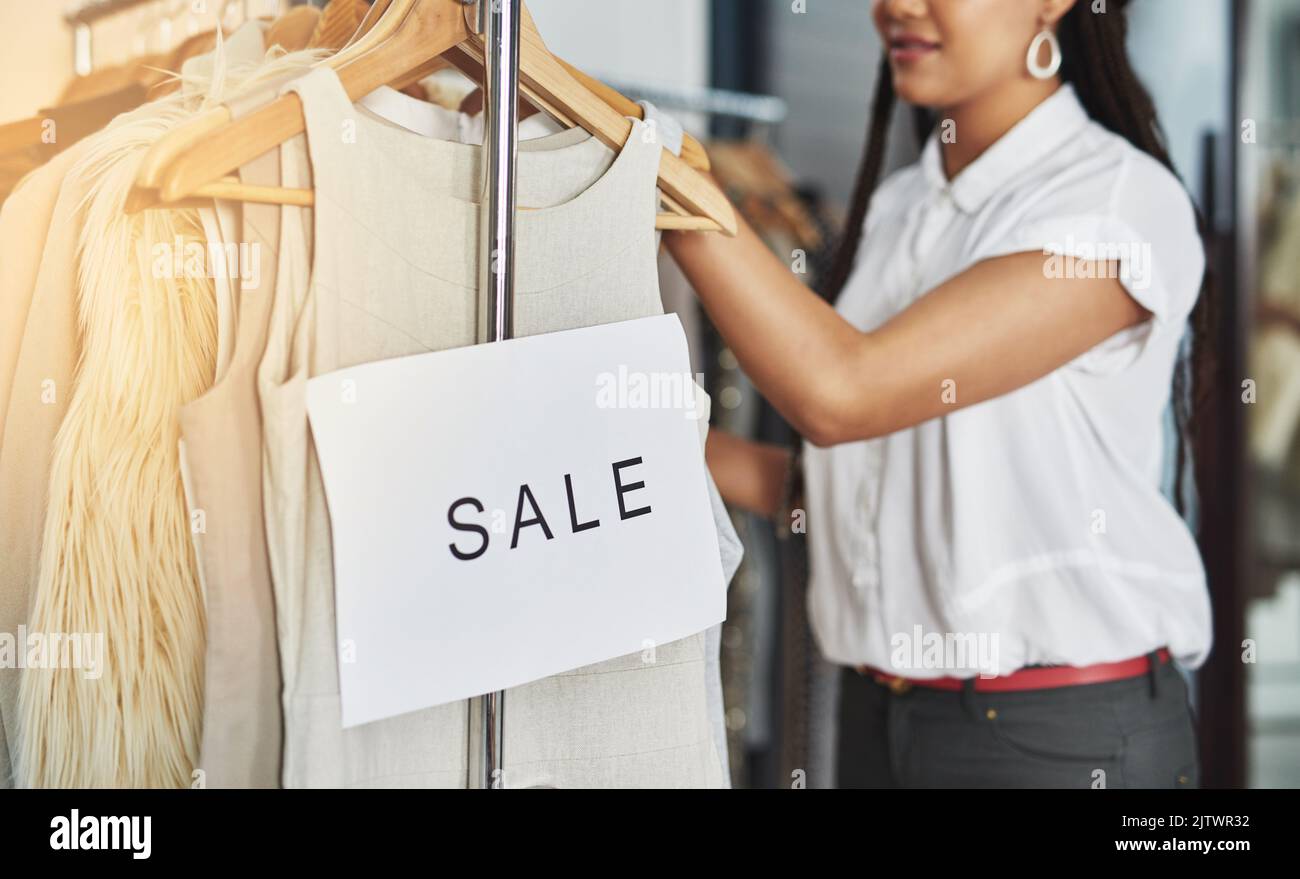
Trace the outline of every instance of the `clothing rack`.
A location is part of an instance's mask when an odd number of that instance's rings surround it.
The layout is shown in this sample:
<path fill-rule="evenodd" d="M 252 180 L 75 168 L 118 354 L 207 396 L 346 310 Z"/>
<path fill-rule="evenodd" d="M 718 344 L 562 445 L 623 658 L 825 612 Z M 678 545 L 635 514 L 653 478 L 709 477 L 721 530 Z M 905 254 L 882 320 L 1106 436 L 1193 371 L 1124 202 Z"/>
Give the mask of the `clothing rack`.
<path fill-rule="evenodd" d="M 77 76 L 87 76 L 93 69 L 93 50 L 92 25 L 98 21 L 157 0 L 82 0 L 69 7 L 65 14 L 65 21 L 73 28 L 74 46 L 74 70 Z"/>
<path fill-rule="evenodd" d="M 485 47 L 484 79 L 485 127 L 479 253 L 479 342 L 488 343 L 512 339 L 514 332 L 514 262 L 520 43 L 522 0 L 457 0 L 464 6 L 478 5 L 477 32 L 483 35 Z M 469 763 L 469 786 L 489 789 L 503 785 L 504 691 L 479 696 L 477 710 L 470 710 Z M 91 25 L 97 21 L 156 0 L 86 0 L 69 9 L 64 18 L 75 30 L 77 71 L 80 76 L 90 72 L 92 61 Z"/>
<path fill-rule="evenodd" d="M 72 25 L 84 24 L 88 25 L 104 18 L 109 17 L 132 8 L 148 4 L 158 0 L 84 0 L 73 4 L 65 12 L 65 21 Z"/>
<path fill-rule="evenodd" d="M 160 0 L 81 0 L 69 6 L 64 16 L 65 22 L 73 28 L 74 44 L 74 70 L 77 76 L 87 76 L 93 69 L 93 48 L 92 25 L 101 20 L 141 6 L 158 3 Z M 249 0 L 238 0 L 244 21 L 249 18 Z M 223 13 L 232 0 L 213 0 L 223 4 L 217 8 Z"/>
<path fill-rule="evenodd" d="M 485 47 L 483 94 L 485 121 L 483 176 L 480 209 L 479 290 L 479 343 L 500 342 L 514 337 L 514 263 L 520 39 L 522 0 L 459 0 L 466 6 L 478 3 L 478 32 L 483 35 Z M 487 789 L 503 786 L 504 690 L 479 697 L 478 711 L 470 711 L 469 764 L 471 786 Z"/>
<path fill-rule="evenodd" d="M 789 109 L 786 101 L 782 98 L 723 89 L 700 87 L 678 87 L 621 81 L 605 80 L 614 88 L 637 98 L 649 101 L 661 108 L 687 112 L 699 113 L 713 117 L 724 117 L 768 125 L 778 125 L 787 119 Z"/>

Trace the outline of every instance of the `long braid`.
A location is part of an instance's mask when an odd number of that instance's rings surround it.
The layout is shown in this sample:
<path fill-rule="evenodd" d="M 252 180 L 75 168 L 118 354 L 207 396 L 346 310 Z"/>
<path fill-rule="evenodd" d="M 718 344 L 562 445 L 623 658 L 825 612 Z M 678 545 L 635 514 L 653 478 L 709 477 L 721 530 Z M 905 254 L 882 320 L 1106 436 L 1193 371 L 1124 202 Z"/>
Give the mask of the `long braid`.
<path fill-rule="evenodd" d="M 1127 21 L 1122 9 L 1109 13 L 1094 13 L 1088 4 L 1078 4 L 1065 15 L 1058 30 L 1064 58 L 1061 74 L 1063 81 L 1073 84 L 1090 117 L 1176 173 L 1157 116 L 1153 100 L 1133 70 L 1126 52 Z M 1217 318 L 1213 274 L 1208 266 L 1198 298 L 1191 315 L 1190 364 L 1180 362 L 1174 372 L 1172 398 L 1178 433 L 1175 468 L 1175 505 L 1180 512 L 1187 511 L 1186 475 L 1188 455 L 1206 400 L 1204 389 L 1213 380 L 1212 329 Z M 1208 240 L 1207 224 L 1198 210 L 1197 221 L 1202 240 Z"/>
<path fill-rule="evenodd" d="M 1063 56 L 1061 80 L 1072 84 L 1090 117 L 1175 173 L 1152 99 L 1136 75 L 1127 56 L 1125 0 L 1120 0 L 1112 12 L 1093 12 L 1089 3 L 1077 3 L 1061 20 L 1058 31 Z M 883 166 L 895 99 L 891 70 L 887 58 L 881 63 L 866 146 L 845 225 L 833 261 L 820 286 L 823 297 L 832 302 L 838 298 L 853 268 L 861 242 L 862 226 Z M 1181 362 L 1174 372 L 1172 396 L 1178 432 L 1174 503 L 1180 512 L 1186 511 L 1185 476 L 1188 444 L 1192 441 L 1205 400 L 1202 385 L 1208 383 L 1213 367 L 1210 339 L 1216 316 L 1213 276 L 1208 267 L 1200 293 L 1190 319 L 1192 329 L 1190 367 Z M 1197 223 L 1203 239 L 1207 237 L 1205 219 L 1197 212 Z"/>
<path fill-rule="evenodd" d="M 886 56 L 880 67 L 872 107 L 866 146 L 843 230 L 829 269 L 823 276 L 819 285 L 821 295 L 833 303 L 838 297 L 852 271 L 861 242 L 863 225 L 872 195 L 877 187 L 887 151 L 889 127 L 896 101 L 890 66 Z"/>

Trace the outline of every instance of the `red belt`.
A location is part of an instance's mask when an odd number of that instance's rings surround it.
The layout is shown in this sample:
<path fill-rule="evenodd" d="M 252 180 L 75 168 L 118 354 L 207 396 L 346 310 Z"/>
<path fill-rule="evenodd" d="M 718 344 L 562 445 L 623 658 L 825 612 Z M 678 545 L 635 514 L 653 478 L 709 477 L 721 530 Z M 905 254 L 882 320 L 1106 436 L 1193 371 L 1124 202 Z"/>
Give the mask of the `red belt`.
<path fill-rule="evenodd" d="M 974 681 L 974 691 L 991 693 L 1034 690 L 1110 682 L 1142 676 L 1150 672 L 1151 666 L 1147 655 L 1131 659 L 1082 667 L 1059 666 L 1022 668 L 1008 675 L 990 678 L 976 677 Z M 912 686 L 949 691 L 962 691 L 967 679 L 949 677 L 921 679 L 892 675 L 867 666 L 859 666 L 858 671 L 889 687 L 896 694 L 906 693 Z M 1168 663 L 1171 657 L 1167 649 L 1161 648 L 1156 652 L 1160 663 Z"/>

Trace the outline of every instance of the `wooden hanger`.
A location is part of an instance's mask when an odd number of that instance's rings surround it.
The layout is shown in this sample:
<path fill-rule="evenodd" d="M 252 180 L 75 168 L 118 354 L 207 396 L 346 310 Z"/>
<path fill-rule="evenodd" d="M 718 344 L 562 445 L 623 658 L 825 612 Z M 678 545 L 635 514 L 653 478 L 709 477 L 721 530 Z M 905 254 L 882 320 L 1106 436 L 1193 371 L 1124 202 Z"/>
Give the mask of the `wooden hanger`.
<path fill-rule="evenodd" d="M 644 119 L 645 111 L 643 107 L 612 88 L 582 72 L 557 56 L 550 55 L 569 75 L 594 94 L 600 97 L 622 116 Z M 665 230 L 669 229 L 710 231 L 719 229 L 717 225 L 704 218 L 693 217 L 690 213 L 670 196 L 663 196 L 662 201 L 671 210 L 671 214 L 661 214 L 656 221 L 657 228 Z M 697 139 L 684 132 L 680 158 L 691 168 L 707 174 L 710 170 L 710 160 L 707 152 Z M 545 45 L 526 5 L 521 11 L 522 34 L 531 36 L 532 40 L 546 52 Z M 470 76 L 477 81 L 483 81 L 482 66 L 477 58 L 472 61 L 474 68 Z"/>
<path fill-rule="evenodd" d="M 34 147 L 42 144 L 46 129 L 46 120 L 38 116 L 0 125 L 0 155 Z"/>
<path fill-rule="evenodd" d="M 134 211 L 159 205 L 162 201 L 158 193 L 163 171 L 193 147 L 233 120 L 229 108 L 220 104 L 165 134 L 147 150 L 139 168 L 136 185 L 128 202 L 128 210 Z M 374 32 L 374 27 L 387 11 L 393 0 L 375 0 L 343 49 L 323 62 L 336 70 L 366 52 L 376 50 L 392 31 Z M 643 117 L 643 109 L 614 90 L 556 58 L 579 81 L 608 102 L 623 116 Z M 695 138 L 685 135 L 681 158 L 693 168 L 707 173 L 711 169 L 707 152 Z M 259 198 L 275 203 L 301 205 L 304 201 L 302 195 L 282 188 L 268 188 L 258 191 Z M 229 193 L 237 182 L 232 178 L 224 181 L 217 188 L 195 194 L 216 197 L 217 191 Z M 339 4 L 345 7 L 337 13 L 341 18 L 353 0 L 331 0 L 325 11 L 326 15 Z M 523 28 L 537 34 L 537 29 L 526 7 L 522 10 Z M 479 82 L 482 78 L 481 64 L 473 62 L 474 70 L 465 72 Z M 312 40 L 326 39 L 318 29 Z M 433 64 L 435 68 L 445 66 L 447 62 L 441 60 Z M 471 59 L 467 56 L 463 59 L 465 66 L 470 66 Z M 332 32 L 334 28 L 324 28 L 324 32 Z"/>
<path fill-rule="evenodd" d="M 236 177 L 223 177 L 193 186 L 185 195 L 170 197 L 163 193 L 164 175 L 183 164 L 185 158 L 228 125 L 233 128 L 232 136 L 239 138 L 241 126 L 234 123 L 229 107 L 218 105 L 165 134 L 147 150 L 138 169 L 135 185 L 127 200 L 126 210 L 132 212 L 166 205 L 189 206 L 192 198 L 220 198 L 240 201 L 307 206 L 312 204 L 311 193 L 276 187 L 256 187 L 243 185 Z M 405 10 L 394 10 L 395 16 L 385 16 L 391 0 L 377 0 L 345 46 L 321 63 L 338 71 L 376 51 L 406 23 Z M 251 114 L 244 121 L 269 118 L 271 106 L 277 108 L 275 120 L 282 129 L 285 119 L 295 114 L 303 125 L 300 101 L 295 94 L 289 94 Z M 300 128 L 251 156 L 261 155 L 301 132 Z M 350 4 L 352 0 L 332 0 L 331 4 L 340 3 Z M 241 162 L 222 173 L 235 170 L 245 162 Z M 319 29 L 312 39 L 323 39 Z M 398 0 L 409 7 L 412 0 Z"/>
<path fill-rule="evenodd" d="M 644 120 L 645 110 L 641 105 L 624 96 L 620 92 L 579 70 L 563 59 L 555 55 L 555 60 L 576 80 L 602 99 L 622 115 Z M 682 146 L 681 157 L 686 164 L 698 171 L 707 173 L 712 169 L 708 153 L 698 139 L 688 133 L 684 133 Z"/>
<path fill-rule="evenodd" d="M 0 126 L 0 155 L 38 147 L 49 155 L 69 146 L 89 131 L 78 131 L 78 137 L 74 139 L 68 126 L 58 125 L 58 144 L 45 144 L 47 124 L 65 110 L 84 117 L 89 121 L 100 119 L 104 125 L 113 117 L 147 100 L 152 101 L 179 90 L 182 81 L 169 73 L 181 70 L 184 63 L 192 57 L 212 51 L 216 43 L 216 30 L 211 30 L 188 37 L 169 53 L 142 56 L 117 67 L 96 72 L 104 77 L 88 86 L 97 74 L 80 77 L 70 86 L 56 106 L 42 110 L 37 116 Z M 266 33 L 266 46 L 279 45 L 290 52 L 304 47 L 314 31 L 320 11 L 310 6 L 295 7 L 272 23 Z M 128 98 L 138 93 L 140 98 L 131 103 Z"/>
<path fill-rule="evenodd" d="M 644 120 L 644 108 L 639 104 L 625 97 L 617 91 L 583 72 L 562 59 L 555 58 L 573 78 L 602 99 L 622 115 Z M 683 137 L 682 153 L 681 157 L 690 167 L 706 173 L 711 170 L 708 153 L 696 138 L 686 132 Z M 392 0 L 376 0 L 370 7 L 370 14 L 361 23 L 354 40 L 367 31 L 390 4 Z M 526 31 L 536 34 L 538 42 L 542 42 L 537 28 L 529 10 L 525 6 L 521 11 L 522 28 Z M 477 76 L 482 71 L 480 67 L 475 72 Z"/>
<path fill-rule="evenodd" d="M 138 169 L 136 182 L 127 202 L 128 213 L 158 206 L 163 202 L 158 191 L 161 185 L 163 172 L 195 146 L 233 121 L 230 108 L 219 104 L 166 133 L 147 149 Z M 323 64 L 336 69 L 370 51 L 377 49 L 392 31 L 372 33 L 374 27 L 390 4 L 391 0 L 376 0 L 342 49 L 324 60 Z M 336 48 L 330 44 L 337 39 L 336 28 L 320 19 L 309 43 L 310 48 Z M 351 15 L 352 0 L 332 0 L 320 17 L 332 14 L 335 19 Z M 230 183 L 238 183 L 232 178 L 213 185 L 211 191 L 195 192 L 196 196 L 217 197 L 216 192 L 230 192 Z M 261 193 L 266 198 L 277 192 L 288 193 L 282 188 L 268 188 Z M 300 204 L 300 196 L 286 196 L 287 201 L 270 203 Z"/>
<path fill-rule="evenodd" d="M 370 4 L 369 9 L 350 39 L 345 43 L 345 47 L 354 44 L 370 31 L 391 5 L 391 0 L 375 0 Z"/>
<path fill-rule="evenodd" d="M 615 90 L 585 75 L 549 52 L 526 6 L 521 15 L 520 79 L 522 92 L 537 106 L 569 127 L 581 126 L 592 132 L 614 150 L 621 149 L 631 131 L 631 123 L 627 117 L 642 118 L 645 110 Z M 724 231 L 730 237 L 735 234 L 735 216 L 731 205 L 713 183 L 696 172 L 689 162 L 694 158 L 697 168 L 707 172 L 709 164 L 706 151 L 692 136 L 683 137 L 682 157 L 678 158 L 665 148 L 662 153 L 659 181 L 662 201 L 673 212 L 657 216 L 656 227 L 662 230 Z M 678 198 L 675 181 L 668 179 L 679 174 L 688 181 L 703 183 L 699 196 L 721 200 L 716 213 Z M 575 100 L 575 105 L 593 114 L 616 135 L 606 138 L 600 129 L 579 118 L 567 116 L 560 104 L 567 99 Z M 481 82 L 483 49 L 481 41 L 457 46 L 457 51 L 473 56 L 473 76 Z M 592 96 L 603 97 L 606 109 L 593 106 Z M 547 94 L 562 94 L 564 98 L 546 98 Z M 531 75 L 538 70 L 539 80 Z"/>
<path fill-rule="evenodd" d="M 356 35 L 363 33 L 366 21 L 370 19 L 374 11 L 374 6 L 368 4 L 363 0 L 331 0 L 320 13 L 318 23 L 308 44 L 313 48 L 323 48 L 340 49 L 354 40 Z"/>
<path fill-rule="evenodd" d="M 265 43 L 267 47 L 279 46 L 287 51 L 294 51 L 309 47 L 312 38 L 320 21 L 321 12 L 312 5 L 294 6 L 283 15 L 275 19 L 266 32 Z"/>
<path fill-rule="evenodd" d="M 93 98 L 41 109 L 35 117 L 0 126 L 0 156 L 18 152 L 27 152 L 43 161 L 107 126 L 118 115 L 134 109 L 147 101 L 151 93 L 143 84 L 131 83 L 113 92 L 99 95 Z"/>
<path fill-rule="evenodd" d="M 321 11 L 308 5 L 294 7 L 267 26 L 263 36 L 265 49 L 277 46 L 289 53 L 306 48 L 315 33 Z M 167 69 L 174 72 L 181 71 L 187 61 L 197 56 L 213 52 L 216 47 L 216 30 L 188 37 L 173 54 Z M 182 80 L 176 75 L 151 88 L 149 95 L 151 101 L 176 92 L 182 88 Z"/>
<path fill-rule="evenodd" d="M 103 124 L 116 115 L 144 102 L 150 87 L 158 83 L 162 75 L 155 68 L 161 66 L 170 57 L 170 53 L 149 54 L 120 65 L 93 71 L 88 74 L 76 77 L 67 85 L 54 107 L 43 109 L 36 116 L 0 125 L 0 154 L 37 149 L 48 156 L 70 145 L 89 132 L 79 131 L 78 138 L 66 137 L 55 128 L 56 140 L 47 142 L 47 132 L 53 119 L 53 112 L 59 108 L 71 108 L 93 119 L 98 119 L 105 114 L 95 112 L 96 104 L 101 103 L 113 112 L 103 119 Z"/>
<path fill-rule="evenodd" d="M 93 71 L 83 76 L 77 76 L 66 86 L 59 100 L 59 105 L 84 102 L 108 94 L 118 92 L 129 85 L 136 84 L 152 89 L 165 82 L 169 76 L 168 71 L 179 69 L 172 66 L 172 59 L 177 46 L 172 44 L 155 51 L 142 54 L 122 64 Z M 150 7 L 152 14 L 136 28 L 136 33 L 145 33 L 174 20 L 187 4 L 182 0 L 168 0 Z"/>
<path fill-rule="evenodd" d="M 390 6 L 365 34 L 338 54 L 347 58 L 334 66 L 350 99 L 355 101 L 382 85 L 401 86 L 424 77 L 444 54 L 461 69 L 482 68 L 483 43 L 467 19 L 477 11 L 452 0 L 391 0 Z M 173 203 L 196 196 L 299 204 L 311 198 L 310 192 L 287 196 L 284 191 L 266 187 L 247 187 L 226 175 L 305 130 L 301 100 L 291 92 L 238 121 L 206 129 L 170 162 L 143 170 L 137 183 L 154 184 L 161 201 Z M 613 150 L 621 150 L 633 130 L 632 122 L 575 79 L 547 50 L 535 28 L 523 28 L 521 34 L 520 87 L 530 100 L 562 123 L 585 128 Z M 712 183 L 665 149 L 661 157 L 659 186 L 679 214 L 663 217 L 661 227 L 721 230 L 734 235 L 736 218 L 727 199 Z"/>
<path fill-rule="evenodd" d="M 799 247 L 807 251 L 818 251 L 824 246 L 823 232 L 814 213 L 797 191 L 790 171 L 767 145 L 751 141 L 722 141 L 711 144 L 715 164 L 714 176 L 749 222 L 757 228 L 776 230 L 793 237 Z"/>
<path fill-rule="evenodd" d="M 590 76 L 557 56 L 551 55 L 567 73 L 589 90 L 601 98 L 623 116 L 628 116 L 643 120 L 645 111 L 643 107 L 609 86 Z M 709 156 L 702 144 L 692 135 L 684 132 L 681 157 L 690 167 L 707 174 L 711 169 Z M 544 42 L 526 5 L 521 11 L 522 33 L 531 35 L 537 43 L 545 47 Z"/>
<path fill-rule="evenodd" d="M 552 56 L 564 69 L 571 76 L 586 88 L 601 98 L 623 116 L 628 116 L 644 120 L 645 111 L 641 105 L 624 96 L 616 90 L 583 72 L 558 56 Z M 684 133 L 681 157 L 691 168 L 707 173 L 712 169 L 707 151 L 699 141 L 688 133 Z M 524 7 L 521 11 L 522 32 L 532 34 L 538 44 L 544 46 L 544 42 L 528 9 Z M 376 6 L 382 4 L 386 6 L 389 0 L 377 0 Z"/>

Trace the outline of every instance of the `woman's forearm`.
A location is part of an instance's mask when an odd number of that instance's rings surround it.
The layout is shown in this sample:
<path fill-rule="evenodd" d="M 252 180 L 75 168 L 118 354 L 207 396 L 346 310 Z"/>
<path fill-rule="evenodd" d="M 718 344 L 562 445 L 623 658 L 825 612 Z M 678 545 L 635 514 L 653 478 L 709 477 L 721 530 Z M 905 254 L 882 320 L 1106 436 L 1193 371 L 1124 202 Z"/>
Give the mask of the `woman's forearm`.
<path fill-rule="evenodd" d="M 673 232 L 665 235 L 668 248 L 699 296 L 709 316 L 736 355 L 743 369 L 780 413 L 806 437 L 816 443 L 826 432 L 826 421 L 835 415 L 835 395 L 845 388 L 840 375 L 863 336 L 799 281 L 796 275 L 768 249 L 743 219 L 739 219 L 739 230 L 735 239 L 712 233 Z"/>
<path fill-rule="evenodd" d="M 775 445 L 756 443 L 722 431 L 710 429 L 706 448 L 706 460 L 723 499 L 733 506 L 768 517 L 773 517 L 780 506 L 791 456 L 790 450 Z"/>
<path fill-rule="evenodd" d="M 736 238 L 706 233 L 669 233 L 667 243 L 714 323 L 758 389 L 801 434 L 815 445 L 826 446 L 882 436 L 1011 392 L 1059 369 L 1120 331 L 1150 319 L 1150 314 L 1122 286 L 1116 263 L 1080 261 L 1068 277 L 1047 277 L 1041 250 L 1014 253 L 978 262 L 921 296 L 871 332 L 862 332 L 806 288 L 742 220 Z"/>

